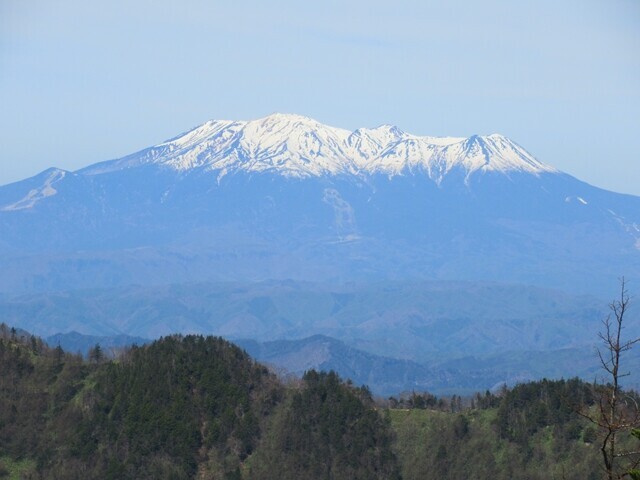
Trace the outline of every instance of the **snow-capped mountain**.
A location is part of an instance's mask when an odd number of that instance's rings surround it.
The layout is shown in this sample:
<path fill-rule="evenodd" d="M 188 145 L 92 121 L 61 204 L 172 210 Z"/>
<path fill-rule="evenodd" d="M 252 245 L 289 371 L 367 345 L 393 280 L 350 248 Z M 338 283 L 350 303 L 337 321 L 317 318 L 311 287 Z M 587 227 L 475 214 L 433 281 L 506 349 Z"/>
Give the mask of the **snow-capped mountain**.
<path fill-rule="evenodd" d="M 167 141 L 119 159 L 101 162 L 72 173 L 53 168 L 23 181 L 0 187 L 0 291 L 209 280 L 300 279 L 342 281 L 353 279 L 407 278 L 515 281 L 591 291 L 614 283 L 619 275 L 640 276 L 640 198 L 599 190 L 539 161 L 517 144 L 498 134 L 465 138 L 416 136 L 389 125 L 350 131 L 327 126 L 303 116 L 277 114 L 253 121 L 211 121 Z"/>
<path fill-rule="evenodd" d="M 475 135 L 469 138 L 416 136 L 403 132 L 394 126 L 386 125 L 371 129 L 361 128 L 353 132 L 324 125 L 305 116 L 275 114 L 255 121 L 210 121 L 168 141 L 118 160 L 101 163 L 82 170 L 83 174 L 93 175 L 146 165 L 160 165 L 179 171 L 201 169 L 218 172 L 219 178 L 227 174 L 238 172 L 273 172 L 285 176 L 298 178 L 343 175 L 370 175 L 374 174 L 395 175 L 416 171 L 423 171 L 438 183 L 451 169 L 460 168 L 468 175 L 478 171 L 543 173 L 557 170 L 536 160 L 522 148 L 503 136 L 495 134 L 484 137 Z"/>

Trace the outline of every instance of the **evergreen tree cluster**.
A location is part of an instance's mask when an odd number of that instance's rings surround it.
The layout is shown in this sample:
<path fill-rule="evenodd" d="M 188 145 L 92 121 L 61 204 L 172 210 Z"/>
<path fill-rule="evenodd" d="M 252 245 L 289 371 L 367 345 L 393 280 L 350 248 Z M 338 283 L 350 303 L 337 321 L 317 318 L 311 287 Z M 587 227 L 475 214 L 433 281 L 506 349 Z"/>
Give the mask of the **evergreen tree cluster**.
<path fill-rule="evenodd" d="M 577 412 L 596 408 L 598 389 L 577 379 L 533 382 L 469 397 L 438 398 L 430 394 L 414 392 L 375 403 L 368 389 L 343 382 L 335 373 L 308 371 L 300 381 L 285 385 L 237 347 L 217 337 L 173 336 L 122 352 L 116 359 L 105 358 L 96 346 L 87 359 L 48 346 L 38 338 L 0 324 L 0 478 L 37 479 L 183 479 L 200 478 L 247 479 L 439 479 L 567 479 L 596 480 L 601 478 L 597 428 Z M 621 448 L 637 448 L 638 431 L 619 439 Z M 624 392 L 626 397 L 640 402 L 635 392 Z"/>
<path fill-rule="evenodd" d="M 80 356 L 68 354 L 58 347 L 52 349 L 39 339 L 0 324 L 0 457 L 8 457 L 18 459 L 29 457 L 37 458 L 44 464 L 47 454 L 49 443 L 59 445 L 66 440 L 55 425 L 59 424 L 66 427 L 71 427 L 74 421 L 68 417 L 66 409 L 77 393 L 82 388 L 84 378 L 89 374 L 89 369 Z"/>
<path fill-rule="evenodd" d="M 203 464 L 220 475 L 234 473 L 255 448 L 260 435 L 260 419 L 268 415 L 282 397 L 282 388 L 265 368 L 255 363 L 240 349 L 219 338 L 195 336 L 165 338 L 146 347 L 134 347 L 117 362 L 107 362 L 92 376 L 93 386 L 77 399 L 84 413 L 79 426 L 78 446 L 80 459 L 106 466 L 106 478 L 131 478 L 156 477 L 167 465 L 171 465 L 171 475 L 177 478 L 192 478 Z M 103 470 L 99 468 L 93 475 L 99 477 Z"/>
<path fill-rule="evenodd" d="M 592 388 L 579 379 L 553 381 L 545 379 L 541 381 L 521 384 L 506 392 L 499 405 L 497 412 L 497 426 L 502 437 L 521 444 L 526 444 L 535 433 L 544 428 L 554 428 L 554 437 L 560 437 L 570 440 L 576 440 L 582 438 L 583 430 L 591 428 L 578 413 L 583 407 L 593 405 L 595 401 Z"/>
<path fill-rule="evenodd" d="M 279 471 L 277 478 L 284 480 L 305 478 L 324 479 L 400 479 L 400 470 L 392 449 L 392 438 L 388 422 L 374 409 L 371 395 L 366 387 L 356 388 L 343 384 L 336 373 L 309 371 L 302 378 L 302 388 L 294 392 L 288 404 L 274 423 L 271 437 L 258 457 L 251 478 L 271 478 L 267 472 Z"/>
<path fill-rule="evenodd" d="M 531 480 L 563 479 L 568 480 L 599 480 L 603 478 L 600 447 L 597 441 L 599 433 L 592 423 L 578 413 L 595 407 L 595 396 L 599 392 L 593 386 L 578 379 L 562 380 L 544 380 L 520 384 L 510 389 L 504 388 L 496 394 L 487 392 L 473 396 L 468 407 L 453 413 L 438 407 L 437 401 L 434 408 L 420 408 L 391 410 L 392 427 L 396 435 L 395 447 L 405 480 L 429 478 L 450 479 L 470 478 L 504 480 L 514 479 Z M 632 446 L 634 439 L 629 435 L 622 443 Z"/>
<path fill-rule="evenodd" d="M 89 479 L 288 478 L 399 478 L 399 468 L 392 448 L 390 428 L 375 409 L 369 391 L 344 384 L 336 374 L 309 372 L 298 387 L 285 387 L 263 366 L 255 362 L 237 347 L 219 338 L 196 336 L 169 336 L 142 347 L 134 347 L 113 361 L 92 355 L 88 362 L 57 347 L 52 349 L 35 337 L 18 336 L 2 325 L 0 333 L 0 479 L 10 472 L 2 461 L 14 463 L 26 460 L 33 467 L 22 473 L 23 478 Z M 280 453 L 280 440 L 290 446 Z"/>

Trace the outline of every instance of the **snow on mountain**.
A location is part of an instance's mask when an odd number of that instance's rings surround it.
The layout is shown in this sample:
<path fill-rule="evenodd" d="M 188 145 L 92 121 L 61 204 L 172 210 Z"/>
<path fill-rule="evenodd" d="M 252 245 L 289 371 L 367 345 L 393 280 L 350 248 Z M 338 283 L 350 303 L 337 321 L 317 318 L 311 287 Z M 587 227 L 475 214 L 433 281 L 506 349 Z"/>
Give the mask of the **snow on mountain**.
<path fill-rule="evenodd" d="M 44 177 L 41 185 L 28 191 L 26 195 L 17 201 L 5 206 L 0 207 L 0 211 L 14 211 L 32 208 L 39 200 L 55 195 L 59 192 L 53 186 L 58 182 L 64 178 L 68 172 L 56 168 L 52 168 L 40 174 Z"/>
<path fill-rule="evenodd" d="M 467 178 L 475 172 L 481 171 L 530 173 L 557 172 L 554 168 L 540 162 L 522 148 L 507 138 L 497 134 L 465 138 L 418 136 L 406 133 L 394 126 L 386 125 L 371 129 L 361 128 L 353 132 L 325 125 L 304 116 L 285 114 L 273 114 L 261 119 L 249 121 L 210 121 L 166 142 L 122 158 L 93 165 L 78 173 L 93 175 L 151 164 L 159 165 L 179 171 L 201 169 L 218 172 L 218 179 L 234 171 L 257 172 L 272 172 L 291 177 L 310 177 L 344 175 L 382 174 L 392 176 L 410 172 L 424 171 L 435 182 L 440 183 L 446 174 L 457 168 L 462 168 Z"/>
<path fill-rule="evenodd" d="M 598 189 L 542 163 L 512 141 L 498 134 L 465 138 L 416 136 L 389 125 L 350 131 L 326 126 L 304 116 L 278 114 L 251 121 L 210 121 L 176 137 L 126 157 L 96 164 L 74 173 L 51 169 L 0 189 L 0 291 L 156 283 L 161 282 L 290 279 L 326 281 L 421 278 L 505 281 L 580 288 L 591 292 L 615 283 L 620 275 L 631 277 L 640 273 L 640 198 Z"/>

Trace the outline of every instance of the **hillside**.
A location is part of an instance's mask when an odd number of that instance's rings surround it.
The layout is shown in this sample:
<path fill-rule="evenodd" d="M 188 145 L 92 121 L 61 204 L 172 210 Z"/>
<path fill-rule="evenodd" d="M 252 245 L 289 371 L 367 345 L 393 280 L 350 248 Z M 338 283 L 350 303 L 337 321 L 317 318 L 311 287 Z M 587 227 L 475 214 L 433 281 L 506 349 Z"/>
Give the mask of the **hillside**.
<path fill-rule="evenodd" d="M 285 386 L 239 349 L 219 338 L 198 336 L 168 337 L 142 347 L 135 347 L 115 360 L 105 360 L 94 349 L 88 362 L 2 325 L 0 331 L 0 478 L 117 479 L 136 478 L 321 479 L 456 479 L 460 478 L 541 480 L 552 478 L 596 480 L 600 478 L 599 430 L 576 412 L 593 410 L 600 391 L 577 379 L 526 383 L 500 392 L 438 398 L 426 393 L 403 394 L 374 404 L 367 388 L 343 383 L 335 373 L 307 372 L 300 381 Z M 637 440 L 627 433 L 619 435 L 619 448 L 634 448 Z M 638 399 L 635 392 L 625 392 L 625 397 Z"/>
<path fill-rule="evenodd" d="M 87 479 L 204 478 L 323 478 L 322 470 L 328 460 L 334 478 L 398 478 L 397 462 L 392 452 L 388 427 L 374 410 L 368 391 L 343 385 L 335 374 L 308 374 L 296 388 L 286 388 L 241 350 L 219 338 L 195 336 L 167 337 L 143 347 L 135 347 L 114 361 L 106 361 L 94 350 L 89 363 L 58 348 L 52 349 L 35 337 L 21 337 L 3 324 L 0 330 L 0 476 L 19 469 L 29 478 Z M 306 439 L 281 452 L 276 465 L 270 459 L 273 440 L 303 433 Z M 333 437 L 349 439 L 339 451 L 325 452 L 325 432 Z M 310 430 L 302 433 L 295 430 L 302 420 Z M 292 472 L 282 477 L 274 472 Z"/>

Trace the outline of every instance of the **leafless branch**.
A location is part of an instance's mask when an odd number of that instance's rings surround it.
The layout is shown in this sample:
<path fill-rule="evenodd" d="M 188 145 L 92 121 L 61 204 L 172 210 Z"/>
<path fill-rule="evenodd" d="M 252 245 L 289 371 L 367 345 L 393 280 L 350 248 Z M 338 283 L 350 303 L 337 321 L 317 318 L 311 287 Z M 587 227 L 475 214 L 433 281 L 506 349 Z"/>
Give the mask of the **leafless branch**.
<path fill-rule="evenodd" d="M 603 470 L 609 480 L 620 479 L 629 476 L 630 470 L 636 467 L 640 462 L 640 451 L 630 451 L 620 452 L 617 447 L 617 436 L 621 433 L 630 431 L 640 425 L 640 412 L 637 399 L 631 395 L 624 395 L 619 384 L 620 379 L 630 374 L 630 372 L 621 373 L 621 357 L 623 353 L 631 349 L 636 343 L 640 342 L 640 338 L 622 340 L 625 316 L 629 306 L 630 299 L 627 291 L 625 279 L 621 278 L 620 297 L 613 301 L 609 306 L 611 314 L 602 320 L 603 330 L 597 334 L 602 343 L 602 348 L 597 348 L 597 354 L 602 368 L 608 375 L 608 381 L 599 386 L 594 382 L 594 390 L 598 399 L 596 412 L 585 411 L 580 415 L 599 427 L 602 435 L 602 442 L 600 446 L 603 462 Z"/>

